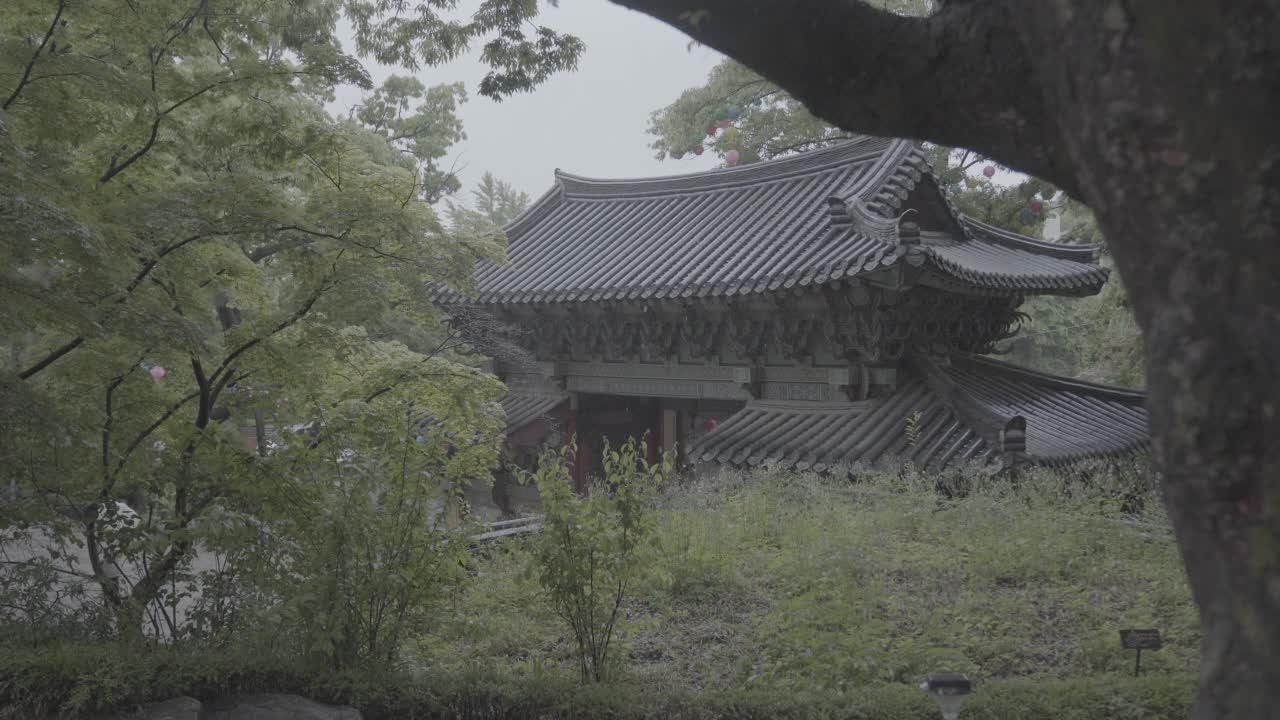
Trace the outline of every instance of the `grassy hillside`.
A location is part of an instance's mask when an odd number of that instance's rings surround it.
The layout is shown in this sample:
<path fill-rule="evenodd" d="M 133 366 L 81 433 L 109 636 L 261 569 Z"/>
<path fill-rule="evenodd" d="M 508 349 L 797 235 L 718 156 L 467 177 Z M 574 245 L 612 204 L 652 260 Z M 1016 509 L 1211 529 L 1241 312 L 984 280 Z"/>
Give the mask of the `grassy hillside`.
<path fill-rule="evenodd" d="M 1132 674 L 1133 653 L 1119 648 L 1119 628 L 1158 627 L 1167 643 L 1162 650 L 1143 654 L 1144 674 L 1188 677 L 1195 669 L 1198 632 L 1195 612 L 1173 539 L 1156 510 L 1138 518 L 1121 512 L 1118 487 L 1090 485 L 1046 473 L 1024 477 L 1018 485 L 968 474 L 946 481 L 967 487 L 966 497 L 943 501 L 933 488 L 939 479 L 902 471 L 878 475 L 853 484 L 812 476 L 773 472 L 750 475 L 727 473 L 668 490 L 662 510 L 660 540 L 648 576 L 629 600 L 614 680 L 669 690 L 701 691 L 738 688 L 831 694 L 881 683 L 917 682 L 927 672 L 950 668 L 971 673 L 980 681 L 1007 678 L 1098 678 Z M 527 556 L 519 539 L 487 548 L 473 563 L 474 578 L 443 606 L 410 654 L 411 665 L 423 669 L 491 672 L 515 679 L 564 679 L 576 674 L 571 639 L 532 579 L 525 576 Z"/>
<path fill-rule="evenodd" d="M 528 539 L 486 546 L 471 555 L 467 576 L 433 606 L 400 662 L 333 670 L 261 638 L 266 624 L 221 643 L 191 641 L 143 648 L 112 642 L 9 649 L 0 655 L 0 720 L 61 714 L 68 717 L 187 694 L 206 700 L 252 692 L 294 692 L 325 702 L 356 705 L 371 719 L 414 717 L 521 720 L 571 718 L 727 720 L 924 720 L 938 715 L 915 683 L 932 670 L 965 670 L 978 681 L 977 696 L 965 706 L 964 717 L 1010 720 L 1034 717 L 1143 720 L 1185 717 L 1193 694 L 1197 642 L 1196 615 L 1171 535 L 1153 497 L 1134 498 L 1134 483 L 1040 474 L 1012 483 L 971 473 L 924 477 L 908 471 L 865 477 L 856 484 L 794 473 L 727 474 L 666 488 L 644 578 L 632 590 L 607 683 L 582 686 L 571 636 L 530 575 Z M 1144 656 L 1145 678 L 1132 680 L 1133 653 L 1119 648 L 1118 629 L 1151 626 L 1163 631 L 1166 647 Z M 1121 512 L 1122 498 L 1132 511 L 1135 498 L 1158 510 L 1139 516 Z"/>

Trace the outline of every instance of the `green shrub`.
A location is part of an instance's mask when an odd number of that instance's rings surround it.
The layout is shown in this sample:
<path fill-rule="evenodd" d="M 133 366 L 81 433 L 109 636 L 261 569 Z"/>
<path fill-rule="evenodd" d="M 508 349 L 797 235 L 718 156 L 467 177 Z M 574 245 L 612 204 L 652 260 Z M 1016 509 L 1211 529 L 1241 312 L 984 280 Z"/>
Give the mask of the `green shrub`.
<path fill-rule="evenodd" d="M 208 700 L 240 694 L 275 692 L 297 693 L 321 702 L 354 705 L 370 720 L 421 718 L 478 720 L 582 720 L 602 718 L 630 720 L 937 720 L 937 711 L 931 700 L 913 684 L 880 684 L 832 694 L 802 692 L 782 694 L 751 689 L 695 693 L 631 684 L 579 684 L 567 678 L 533 681 L 490 674 L 315 673 L 283 661 L 220 652 L 195 654 L 165 650 L 139 655 L 121 646 L 70 647 L 20 651 L 0 656 L 0 718 L 79 717 L 182 695 Z M 1156 720 L 1185 717 L 1192 700 L 1194 677 L 1184 675 L 1135 678 L 1122 676 L 1081 680 L 1004 680 L 980 684 L 961 715 L 963 720 L 1096 720 Z"/>
<path fill-rule="evenodd" d="M 273 642 L 288 629 L 236 635 L 212 654 L 198 655 L 190 642 L 137 666 L 111 648 L 83 650 L 88 660 L 53 653 L 31 667 L 1 661 L 0 703 L 40 699 L 23 707 L 93 708 L 188 692 L 204 697 L 256 689 L 293 690 L 322 701 L 355 703 L 370 717 L 657 717 L 934 718 L 914 684 L 927 672 L 948 669 L 969 672 L 981 686 L 965 718 L 1181 717 L 1190 698 L 1198 661 L 1199 627 L 1175 543 L 1157 515 L 1124 513 L 1109 480 L 1033 472 L 1016 480 L 968 473 L 954 499 L 939 498 L 936 476 L 905 470 L 864 474 L 856 482 L 791 472 L 731 473 L 666 489 L 650 512 L 652 552 L 636 558 L 653 571 L 632 579 L 619 609 L 611 676 L 597 688 L 578 688 L 582 655 L 568 625 L 528 568 L 541 537 L 532 536 L 486 545 L 468 559 L 468 581 L 446 584 L 403 624 L 408 641 L 396 663 L 359 661 L 343 674 L 301 663 L 300 643 Z M 1119 647 L 1118 628 L 1158 627 L 1166 641 L 1163 650 L 1143 654 L 1144 678 L 1132 680 L 1133 653 Z M 9 718 L 36 717 L 32 712 L 13 710 Z"/>
<path fill-rule="evenodd" d="M 781 694 L 849 692 L 869 684 L 907 682 L 942 668 L 971 672 L 981 682 L 1016 678 L 1096 680 L 1132 672 L 1133 653 L 1120 647 L 1118 628 L 1159 627 L 1166 647 L 1143 657 L 1144 673 L 1182 677 L 1197 671 L 1199 622 L 1172 534 L 1145 517 L 1135 519 L 1120 511 L 1103 479 L 1073 483 L 1057 474 L 1030 473 L 1019 480 L 973 475 L 967 497 L 940 501 L 931 476 L 909 471 L 863 475 L 858 483 L 792 472 L 728 473 L 668 488 L 654 514 L 654 556 L 643 582 L 636 583 L 623 606 L 616 680 L 705 693 L 738 687 Z M 578 672 L 579 653 L 548 599 L 521 575 L 532 541 L 512 541 L 474 560 L 472 580 L 442 607 L 407 656 L 414 667 L 504 673 L 520 679 L 570 678 Z"/>
<path fill-rule="evenodd" d="M 621 607 L 631 585 L 640 574 L 645 549 L 652 533 L 654 496 L 672 464 L 669 455 L 653 466 L 644 459 L 634 438 L 615 450 L 606 445 L 603 455 L 604 478 L 585 498 L 575 495 L 570 486 L 570 474 L 564 453 L 545 453 L 534 476 L 544 507 L 543 528 L 533 544 L 530 569 L 549 596 L 559 616 L 569 624 L 576 642 L 582 678 L 600 682 L 607 671 L 608 653 Z"/>

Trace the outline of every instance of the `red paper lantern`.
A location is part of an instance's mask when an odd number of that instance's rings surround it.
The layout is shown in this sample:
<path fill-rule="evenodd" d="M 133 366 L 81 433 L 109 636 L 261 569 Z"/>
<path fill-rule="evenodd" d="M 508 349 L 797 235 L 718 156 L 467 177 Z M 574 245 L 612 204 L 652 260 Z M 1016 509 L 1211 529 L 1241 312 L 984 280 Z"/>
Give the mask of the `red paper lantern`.
<path fill-rule="evenodd" d="M 995 172 L 994 166 L 989 165 L 984 168 L 982 172 L 985 177 L 990 178 L 994 176 Z"/>
<path fill-rule="evenodd" d="M 712 124 L 707 127 L 706 132 L 709 137 L 714 137 L 718 129 L 716 124 Z"/>
<path fill-rule="evenodd" d="M 716 126 L 720 128 L 728 128 L 732 123 L 732 121 L 726 118 L 716 121 Z"/>
<path fill-rule="evenodd" d="M 725 161 L 730 166 L 734 166 L 739 162 L 740 154 L 737 150 L 730 150 L 725 155 Z"/>
<path fill-rule="evenodd" d="M 1037 198 L 1032 200 L 1030 204 L 1030 208 L 1034 213 L 1039 214 L 1043 209 L 1044 204 L 1043 201 Z"/>
<path fill-rule="evenodd" d="M 706 418 L 703 423 L 703 427 L 704 431 L 709 432 L 713 431 L 718 425 L 718 421 L 714 418 Z"/>
<path fill-rule="evenodd" d="M 699 156 L 703 155 L 704 148 L 701 144 L 692 148 L 691 151 L 694 155 Z"/>

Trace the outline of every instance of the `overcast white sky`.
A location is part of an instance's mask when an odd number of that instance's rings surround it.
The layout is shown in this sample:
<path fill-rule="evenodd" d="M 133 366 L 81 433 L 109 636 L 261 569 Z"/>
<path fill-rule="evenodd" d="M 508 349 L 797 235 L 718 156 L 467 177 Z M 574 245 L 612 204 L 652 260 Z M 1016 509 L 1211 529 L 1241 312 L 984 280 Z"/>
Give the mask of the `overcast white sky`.
<path fill-rule="evenodd" d="M 663 24 L 603 0 L 564 0 L 559 8 L 547 9 L 540 23 L 577 35 L 588 45 L 577 71 L 556 76 L 533 92 L 521 94 L 498 103 L 478 95 L 477 87 L 487 68 L 478 60 L 478 51 L 445 66 L 420 70 L 416 75 L 425 85 L 465 81 L 470 98 L 460 111 L 468 137 L 445 162 L 446 168 L 456 156 L 463 184 L 463 195 L 469 199 L 469 189 L 486 169 L 536 198 L 552 186 L 554 168 L 594 177 L 637 177 L 689 172 L 716 167 L 717 159 L 710 155 L 658 162 L 649 146 L 648 119 L 652 111 L 673 101 L 684 89 L 701 83 L 722 56 L 706 47 L 688 48 L 688 37 Z M 361 97 L 356 89 L 339 90 L 336 111 L 343 112 Z M 367 64 L 377 84 L 393 71 Z"/>

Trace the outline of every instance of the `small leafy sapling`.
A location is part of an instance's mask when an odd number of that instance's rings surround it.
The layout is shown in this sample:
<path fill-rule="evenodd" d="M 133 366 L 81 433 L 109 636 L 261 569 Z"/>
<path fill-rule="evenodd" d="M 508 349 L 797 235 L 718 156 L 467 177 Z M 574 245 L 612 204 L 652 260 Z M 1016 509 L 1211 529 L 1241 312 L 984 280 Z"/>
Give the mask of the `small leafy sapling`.
<path fill-rule="evenodd" d="M 606 444 L 603 453 L 604 478 L 588 496 L 575 495 L 568 459 L 573 456 L 574 447 L 544 454 L 533 477 L 541 497 L 545 515 L 542 533 L 536 539 L 529 569 L 550 597 L 558 615 L 570 625 L 577 647 L 583 681 L 598 682 L 606 678 L 609 652 L 619 614 L 629 588 L 643 570 L 646 545 L 652 540 L 654 502 L 661 484 L 674 465 L 668 453 L 656 463 L 648 463 L 643 454 L 644 444 L 631 439 L 616 449 Z"/>

